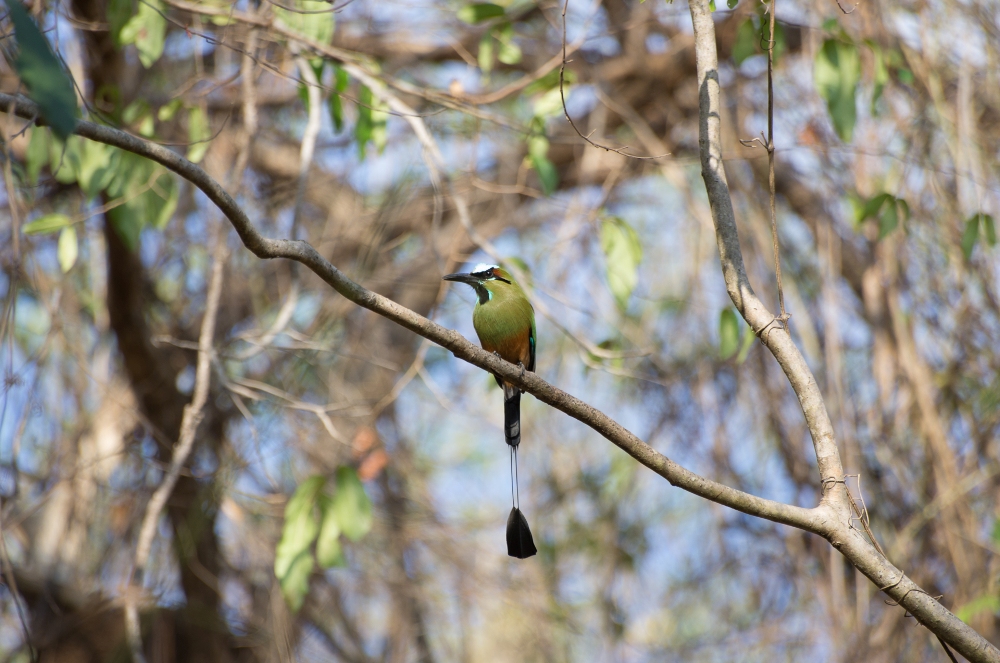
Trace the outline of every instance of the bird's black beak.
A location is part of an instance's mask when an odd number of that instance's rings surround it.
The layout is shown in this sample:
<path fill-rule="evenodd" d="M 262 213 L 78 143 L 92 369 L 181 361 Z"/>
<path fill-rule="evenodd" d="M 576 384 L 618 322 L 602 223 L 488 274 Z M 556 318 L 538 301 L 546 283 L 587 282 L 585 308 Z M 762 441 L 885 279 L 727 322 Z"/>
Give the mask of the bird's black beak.
<path fill-rule="evenodd" d="M 443 280 L 465 283 L 474 287 L 479 283 L 480 279 L 470 273 L 454 273 L 443 276 Z"/>

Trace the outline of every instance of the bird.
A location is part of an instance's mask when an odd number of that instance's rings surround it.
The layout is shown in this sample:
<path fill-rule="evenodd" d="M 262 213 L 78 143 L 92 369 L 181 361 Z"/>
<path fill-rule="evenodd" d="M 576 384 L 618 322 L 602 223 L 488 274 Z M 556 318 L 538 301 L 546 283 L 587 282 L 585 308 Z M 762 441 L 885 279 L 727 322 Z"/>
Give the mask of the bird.
<path fill-rule="evenodd" d="M 508 271 L 500 266 L 480 263 L 469 272 L 444 275 L 444 280 L 468 284 L 475 290 L 477 301 L 473 313 L 473 324 L 483 349 L 510 363 L 520 366 L 522 370 L 534 372 L 536 355 L 536 328 L 533 308 L 525 292 Z M 520 415 L 520 397 L 522 390 L 494 374 L 504 396 L 504 436 L 511 453 L 512 509 L 508 518 L 506 536 L 509 556 L 522 559 L 535 555 L 537 551 L 526 519 L 520 510 L 517 486 L 517 451 L 521 438 Z"/>

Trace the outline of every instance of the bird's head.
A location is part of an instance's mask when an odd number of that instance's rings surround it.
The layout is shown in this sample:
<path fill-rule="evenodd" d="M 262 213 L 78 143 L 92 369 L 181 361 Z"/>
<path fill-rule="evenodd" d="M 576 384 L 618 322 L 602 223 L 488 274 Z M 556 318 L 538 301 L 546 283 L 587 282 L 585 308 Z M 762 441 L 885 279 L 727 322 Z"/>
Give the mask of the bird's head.
<path fill-rule="evenodd" d="M 445 275 L 444 280 L 466 283 L 475 289 L 481 304 L 485 304 L 499 293 L 503 293 L 508 289 L 519 289 L 512 276 L 504 269 L 496 265 L 484 264 L 478 264 L 469 273 L 456 273 Z"/>

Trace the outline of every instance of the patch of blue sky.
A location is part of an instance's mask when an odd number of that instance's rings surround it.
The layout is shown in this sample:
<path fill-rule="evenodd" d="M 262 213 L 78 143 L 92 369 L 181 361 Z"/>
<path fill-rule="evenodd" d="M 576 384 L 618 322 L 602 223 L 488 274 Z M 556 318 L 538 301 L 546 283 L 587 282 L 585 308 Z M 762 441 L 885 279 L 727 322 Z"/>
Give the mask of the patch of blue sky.
<path fill-rule="evenodd" d="M 585 56 L 589 52 L 595 55 L 606 57 L 617 55 L 622 50 L 616 38 L 608 33 L 608 18 L 605 10 L 602 5 L 595 13 L 568 10 L 566 17 L 566 27 L 567 43 L 575 43 L 584 35 L 584 43 L 581 50 Z M 549 38 L 560 44 L 562 40 L 561 30 L 557 31 L 554 27 L 549 27 Z"/>
<path fill-rule="evenodd" d="M 258 415 L 256 429 L 248 430 L 239 447 L 241 457 L 248 460 L 248 467 L 238 474 L 232 486 L 234 492 L 253 497 L 264 497 L 277 491 L 292 494 L 299 483 L 310 476 L 308 471 L 293 472 L 291 468 L 292 453 L 285 446 L 288 440 L 280 435 L 278 431 L 282 424 L 280 417 L 272 416 L 269 421 L 265 421 L 268 417 Z"/>
<path fill-rule="evenodd" d="M 363 3 L 370 19 L 381 26 L 391 26 L 394 34 L 403 33 L 407 39 L 423 37 L 426 41 L 432 35 L 441 34 L 440 26 L 449 20 L 457 21 L 454 12 L 456 7 L 447 3 L 433 2 L 426 0 L 383 0 L 379 2 Z"/>
<path fill-rule="evenodd" d="M 425 63 L 411 68 L 400 73 L 408 79 L 419 81 L 433 88 L 446 89 L 454 81 L 458 81 L 466 93 L 477 93 L 483 89 L 483 84 L 487 79 L 483 77 L 478 67 L 465 62 L 453 61 L 448 61 L 441 63 Z M 489 78 L 489 90 L 518 78 L 523 74 L 506 73 L 502 71 L 492 72 Z"/>
<path fill-rule="evenodd" d="M 645 43 L 647 51 L 652 55 L 662 54 L 666 52 L 670 44 L 670 39 L 663 34 L 654 32 L 649 34 L 646 38 Z"/>
<path fill-rule="evenodd" d="M 563 89 L 566 94 L 566 108 L 572 117 L 584 117 L 588 115 L 598 103 L 598 99 L 595 91 L 592 85 L 581 84 L 579 85 L 573 85 Z M 560 112 L 556 117 L 564 123 L 565 119 Z"/>
<path fill-rule="evenodd" d="M 167 33 L 164 43 L 162 56 L 170 60 L 190 62 L 193 66 L 194 58 L 199 57 L 204 58 L 215 51 L 215 46 L 208 42 L 200 36 L 182 31 L 176 31 Z M 198 32 L 208 33 L 208 30 Z"/>
<path fill-rule="evenodd" d="M 300 292 L 298 301 L 295 306 L 291 321 L 293 328 L 303 329 L 309 327 L 315 319 L 319 311 L 326 293 L 321 295 L 319 292 Z M 279 309 L 275 309 L 274 315 L 277 315 Z"/>

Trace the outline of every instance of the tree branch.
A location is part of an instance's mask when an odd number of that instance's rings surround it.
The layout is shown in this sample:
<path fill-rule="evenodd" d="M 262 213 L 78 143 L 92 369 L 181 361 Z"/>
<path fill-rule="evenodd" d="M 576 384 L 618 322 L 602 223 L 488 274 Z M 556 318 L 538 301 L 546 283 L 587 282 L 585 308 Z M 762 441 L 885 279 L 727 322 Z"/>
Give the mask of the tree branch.
<path fill-rule="evenodd" d="M 714 22 L 707 0 L 691 0 L 689 5 L 693 23 L 699 88 L 699 144 L 703 175 L 710 203 L 727 291 L 736 307 L 776 358 L 798 398 L 813 440 L 824 492 L 818 512 L 825 506 L 830 517 L 826 537 L 853 565 L 909 612 L 921 623 L 971 661 L 1000 661 L 1000 651 L 915 584 L 872 547 L 850 523 L 850 500 L 831 422 L 816 380 L 788 332 L 753 292 L 744 267 L 731 199 L 722 160 L 720 87 Z"/>
<path fill-rule="evenodd" d="M 224 232 L 217 237 L 213 268 L 206 299 L 206 307 L 199 338 L 194 392 L 191 403 L 184 408 L 179 437 L 168 472 L 148 503 L 141 526 L 136 550 L 132 581 L 135 586 L 127 594 L 125 605 L 125 618 L 127 637 L 133 659 L 138 663 L 145 663 L 138 615 L 136 590 L 141 586 L 161 513 L 174 489 L 183 467 L 194 445 L 195 434 L 203 417 L 203 409 L 208 398 L 211 373 L 212 346 L 221 291 L 226 251 Z"/>
<path fill-rule="evenodd" d="M 707 479 L 684 468 L 658 452 L 610 417 L 530 372 L 522 374 L 520 368 L 504 361 L 468 341 L 457 332 L 443 327 L 383 296 L 368 290 L 354 282 L 323 257 L 308 242 L 267 238 L 260 234 L 247 215 L 217 181 L 196 165 L 166 148 L 112 128 L 81 120 L 75 131 L 77 135 L 135 153 L 159 163 L 198 187 L 229 219 L 245 246 L 259 258 L 286 258 L 303 264 L 345 298 L 386 318 L 452 352 L 456 357 L 508 380 L 548 404 L 589 426 L 644 465 L 677 487 L 742 512 L 826 536 L 830 521 L 825 510 L 802 508 L 754 496 Z M 20 117 L 43 124 L 33 103 L 20 97 L 0 93 L 0 111 L 13 112 Z"/>

